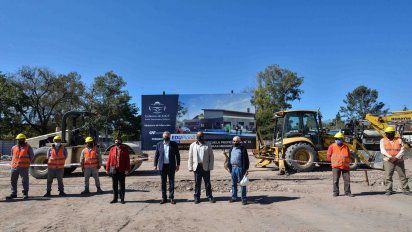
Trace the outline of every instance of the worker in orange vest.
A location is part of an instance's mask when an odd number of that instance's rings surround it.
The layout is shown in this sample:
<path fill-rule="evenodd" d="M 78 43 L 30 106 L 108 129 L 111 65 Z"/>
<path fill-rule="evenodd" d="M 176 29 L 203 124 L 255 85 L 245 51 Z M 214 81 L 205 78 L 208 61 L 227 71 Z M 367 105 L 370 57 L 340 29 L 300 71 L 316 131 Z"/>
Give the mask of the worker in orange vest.
<path fill-rule="evenodd" d="M 396 130 L 390 126 L 385 129 L 386 138 L 382 138 L 380 141 L 380 152 L 383 154 L 385 175 L 385 181 L 386 191 L 385 195 L 391 195 L 393 186 L 393 179 L 392 179 L 394 171 L 397 172 L 402 185 L 403 193 L 410 196 L 410 189 L 408 185 L 408 180 L 405 173 L 405 167 L 403 158 L 405 150 L 404 149 L 403 144 L 401 139 L 395 136 Z"/>
<path fill-rule="evenodd" d="M 333 176 L 333 196 L 335 197 L 339 196 L 339 181 L 341 174 L 344 181 L 344 190 L 346 196 L 353 197 L 350 187 L 350 161 L 351 163 L 350 156 L 350 151 L 347 145 L 343 143 L 344 136 L 341 132 L 337 132 L 334 137 L 335 139 L 335 143 L 331 144 L 328 149 L 327 153 L 327 157 L 329 161 L 331 161 L 332 170 Z"/>
<path fill-rule="evenodd" d="M 81 153 L 80 160 L 81 166 L 84 174 L 85 180 L 85 188 L 83 192 L 81 192 L 82 195 L 90 193 L 89 188 L 89 182 L 90 176 L 93 176 L 97 190 L 97 193 L 101 193 L 103 192 L 100 187 L 99 174 L 99 170 L 101 166 L 102 162 L 101 164 L 102 159 L 100 154 L 98 153 L 97 148 L 94 144 L 94 141 L 92 137 L 87 137 L 85 140 L 87 147 L 83 149 Z"/>
<path fill-rule="evenodd" d="M 44 197 L 51 197 L 51 189 L 54 178 L 57 178 L 58 186 L 59 196 L 66 196 L 64 189 L 63 179 L 64 171 L 64 167 L 65 161 L 67 157 L 67 151 L 65 147 L 61 143 L 62 138 L 58 135 L 53 138 L 53 143 L 52 147 L 48 150 L 47 154 L 48 162 L 48 166 L 47 187 L 47 191 Z"/>
<path fill-rule="evenodd" d="M 28 199 L 29 183 L 29 169 L 31 161 L 34 155 L 32 147 L 26 142 L 26 136 L 23 134 L 18 134 L 16 138 L 18 144 L 12 147 L 11 179 L 11 195 L 5 198 L 8 200 L 10 200 L 17 197 L 17 184 L 19 175 L 21 176 L 23 188 L 23 198 L 24 200 Z"/>

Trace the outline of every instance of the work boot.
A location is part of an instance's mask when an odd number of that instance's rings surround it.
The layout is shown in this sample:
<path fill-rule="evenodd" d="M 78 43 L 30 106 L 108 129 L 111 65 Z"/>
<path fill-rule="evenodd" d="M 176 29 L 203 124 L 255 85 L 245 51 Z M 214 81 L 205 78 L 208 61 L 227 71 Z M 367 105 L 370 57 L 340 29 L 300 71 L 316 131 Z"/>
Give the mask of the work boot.
<path fill-rule="evenodd" d="M 195 199 L 194 202 L 194 204 L 199 204 L 200 202 L 200 200 L 199 199 Z"/>
<path fill-rule="evenodd" d="M 407 196 L 412 195 L 410 191 L 403 191 L 404 196 L 405 195 L 409 195 Z"/>
<path fill-rule="evenodd" d="M 113 199 L 110 203 L 110 204 L 117 203 L 119 201 L 117 199 Z"/>
<path fill-rule="evenodd" d="M 5 200 L 11 200 L 15 198 L 17 198 L 17 194 L 11 194 L 5 198 L 7 199 Z"/>
<path fill-rule="evenodd" d="M 29 197 L 28 198 L 28 194 L 29 193 L 25 192 L 23 194 L 23 200 L 27 200 Z"/>
<path fill-rule="evenodd" d="M 167 201 L 164 199 L 163 198 L 160 202 L 160 204 L 165 204 Z"/>
<path fill-rule="evenodd" d="M 97 193 L 100 194 L 104 193 L 103 192 L 103 191 L 99 186 L 97 189 Z"/>
<path fill-rule="evenodd" d="M 232 198 L 229 200 L 229 203 L 232 203 L 238 201 L 236 199 Z"/>
<path fill-rule="evenodd" d="M 242 200 L 242 205 L 247 205 L 247 200 Z"/>
<path fill-rule="evenodd" d="M 125 204 L 125 200 L 123 199 L 121 199 L 121 204 Z"/>
<path fill-rule="evenodd" d="M 333 197 L 338 197 L 339 195 L 339 193 L 333 193 Z"/>
<path fill-rule="evenodd" d="M 385 195 L 389 196 L 393 194 L 392 193 L 391 191 L 387 191 L 386 190 Z"/>
<path fill-rule="evenodd" d="M 171 199 L 170 202 L 172 204 L 176 204 L 176 201 L 173 199 Z"/>
<path fill-rule="evenodd" d="M 81 195 L 85 195 L 90 193 L 89 189 L 85 189 L 85 190 L 81 192 Z"/>
<path fill-rule="evenodd" d="M 215 203 L 216 201 L 213 197 L 209 197 L 211 198 L 208 198 L 209 202 L 211 203 Z"/>
<path fill-rule="evenodd" d="M 346 193 L 348 194 L 344 194 L 349 197 L 354 197 L 354 195 L 350 193 Z"/>
<path fill-rule="evenodd" d="M 51 197 L 51 192 L 49 191 L 47 191 L 45 195 L 42 197 Z"/>
<path fill-rule="evenodd" d="M 64 191 L 60 191 L 59 194 L 60 197 L 64 197 L 67 196 L 65 192 Z"/>

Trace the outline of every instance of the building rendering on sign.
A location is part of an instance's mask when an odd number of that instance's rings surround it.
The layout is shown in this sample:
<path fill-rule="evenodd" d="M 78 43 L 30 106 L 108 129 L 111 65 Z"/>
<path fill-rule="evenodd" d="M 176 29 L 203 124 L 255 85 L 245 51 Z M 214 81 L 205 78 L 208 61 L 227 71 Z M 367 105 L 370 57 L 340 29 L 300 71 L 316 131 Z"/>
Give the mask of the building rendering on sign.
<path fill-rule="evenodd" d="M 192 119 L 183 121 L 185 126 L 191 131 L 215 131 L 230 132 L 232 131 L 255 132 L 255 120 L 254 113 L 250 113 L 249 109 L 246 110 L 246 112 L 237 111 L 221 109 L 202 109 L 203 112 Z"/>

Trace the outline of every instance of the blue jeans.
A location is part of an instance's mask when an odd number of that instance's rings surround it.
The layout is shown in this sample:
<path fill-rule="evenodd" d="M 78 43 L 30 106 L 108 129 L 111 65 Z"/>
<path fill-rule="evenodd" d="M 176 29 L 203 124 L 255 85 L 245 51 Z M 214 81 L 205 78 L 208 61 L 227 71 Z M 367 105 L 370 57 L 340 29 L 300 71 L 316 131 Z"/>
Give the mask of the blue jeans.
<path fill-rule="evenodd" d="M 241 181 L 245 173 L 245 172 L 242 168 L 238 167 L 233 167 L 232 170 L 232 199 L 237 199 L 237 186 L 240 181 Z M 247 200 L 246 195 L 246 186 L 241 186 L 241 199 L 242 201 L 246 201 Z"/>

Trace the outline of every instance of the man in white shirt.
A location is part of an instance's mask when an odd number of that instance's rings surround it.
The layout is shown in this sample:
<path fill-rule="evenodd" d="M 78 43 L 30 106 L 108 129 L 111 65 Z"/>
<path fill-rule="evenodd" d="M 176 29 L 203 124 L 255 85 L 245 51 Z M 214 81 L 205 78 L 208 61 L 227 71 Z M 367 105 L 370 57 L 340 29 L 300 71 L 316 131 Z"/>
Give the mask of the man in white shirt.
<path fill-rule="evenodd" d="M 404 194 L 409 195 L 410 193 L 410 189 L 408 185 L 408 180 L 405 173 L 405 167 L 403 157 L 405 151 L 403 146 L 402 139 L 395 137 L 396 131 L 393 127 L 390 126 L 385 129 L 386 138 L 382 138 L 380 142 L 380 152 L 384 155 L 383 160 L 384 158 L 385 181 L 386 191 L 385 195 L 391 195 L 393 190 L 393 179 L 392 179 L 394 171 L 397 172 L 402 185 L 402 187 Z"/>
<path fill-rule="evenodd" d="M 214 156 L 211 144 L 204 141 L 204 137 L 203 132 L 197 132 L 197 141 L 191 144 L 189 149 L 188 168 L 190 172 L 194 172 L 195 181 L 195 185 L 194 202 L 196 204 L 200 203 L 201 185 L 202 178 L 204 179 L 206 191 L 206 195 L 210 203 L 215 203 L 215 200 L 212 195 L 212 190 L 210 178 L 210 171 L 213 170 L 214 160 Z"/>

